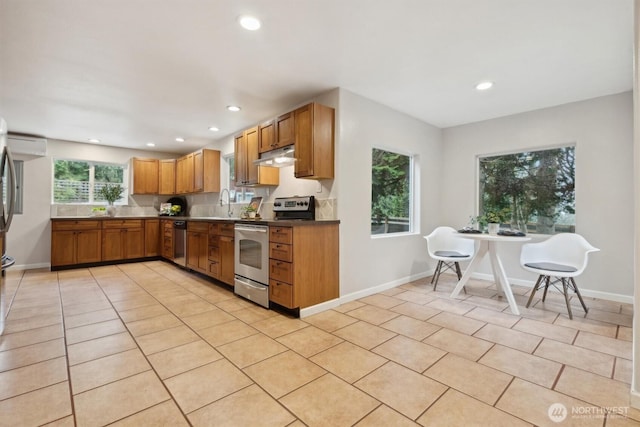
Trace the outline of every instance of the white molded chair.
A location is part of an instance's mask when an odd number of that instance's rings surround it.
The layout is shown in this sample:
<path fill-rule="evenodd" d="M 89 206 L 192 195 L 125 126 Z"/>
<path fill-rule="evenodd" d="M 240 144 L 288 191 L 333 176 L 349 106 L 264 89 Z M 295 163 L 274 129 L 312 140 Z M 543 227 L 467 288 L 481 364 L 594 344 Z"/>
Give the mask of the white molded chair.
<path fill-rule="evenodd" d="M 435 286 L 433 288 L 435 291 L 440 274 L 448 269 L 455 271 L 459 281 L 462 275 L 458 261 L 464 261 L 469 260 L 473 257 L 475 250 L 475 245 L 474 241 L 470 239 L 466 239 L 456 236 L 456 230 L 451 227 L 445 226 L 435 228 L 432 233 L 423 237 L 427 240 L 428 252 L 430 257 L 438 261 L 431 283 Z"/>
<path fill-rule="evenodd" d="M 569 318 L 572 319 L 572 313 L 569 301 L 568 290 L 573 290 L 577 295 L 586 314 L 588 309 L 584 302 L 574 279 L 584 271 L 588 263 L 588 254 L 599 250 L 588 243 L 585 238 L 578 234 L 572 233 L 559 233 L 542 242 L 522 245 L 520 260 L 521 268 L 539 275 L 538 279 L 531 293 L 526 306 L 528 308 L 537 290 L 544 287 L 542 301 L 545 301 L 550 284 L 560 291 L 556 284 L 560 282 L 562 289 L 567 307 Z"/>

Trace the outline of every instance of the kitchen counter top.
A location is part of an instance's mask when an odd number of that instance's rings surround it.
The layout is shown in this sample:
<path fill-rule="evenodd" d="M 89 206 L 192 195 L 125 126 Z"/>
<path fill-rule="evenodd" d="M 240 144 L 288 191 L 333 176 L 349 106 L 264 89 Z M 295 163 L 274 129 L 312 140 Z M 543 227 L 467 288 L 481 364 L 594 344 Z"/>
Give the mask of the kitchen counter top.
<path fill-rule="evenodd" d="M 116 220 L 139 219 L 164 219 L 173 220 L 196 221 L 216 221 L 235 222 L 251 224 L 290 226 L 308 226 L 326 224 L 339 224 L 341 220 L 287 220 L 265 219 L 234 218 L 218 217 L 196 217 L 174 216 L 117 216 L 113 217 L 109 216 L 59 216 L 50 218 L 52 221 L 61 220 Z"/>

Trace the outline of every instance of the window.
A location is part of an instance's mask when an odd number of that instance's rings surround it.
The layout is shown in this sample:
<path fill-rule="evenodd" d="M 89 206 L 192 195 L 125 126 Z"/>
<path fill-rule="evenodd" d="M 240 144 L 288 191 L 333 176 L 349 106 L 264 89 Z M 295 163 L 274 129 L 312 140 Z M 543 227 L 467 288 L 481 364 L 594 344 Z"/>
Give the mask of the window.
<path fill-rule="evenodd" d="M 242 187 L 235 187 L 235 159 L 234 154 L 230 154 L 223 157 L 227 163 L 229 172 L 227 189 L 228 187 L 230 194 L 230 199 L 232 203 L 241 203 L 250 202 L 251 198 L 255 196 L 253 189 Z"/>
<path fill-rule="evenodd" d="M 412 213 L 413 187 L 412 183 L 413 173 L 413 158 L 410 156 L 380 149 L 372 148 L 372 188 L 371 211 L 371 235 L 412 232 L 413 228 Z"/>
<path fill-rule="evenodd" d="M 126 188 L 125 181 L 125 177 L 126 165 L 101 163 L 84 161 L 54 159 L 53 203 L 98 203 L 106 201 L 98 195 L 98 191 L 108 183 L 116 183 Z M 125 195 L 115 203 L 123 203 Z"/>
<path fill-rule="evenodd" d="M 575 146 L 566 146 L 558 148 L 523 152 L 487 157 L 479 157 L 479 213 L 498 212 L 502 214 L 503 223 L 526 232 L 542 234 L 550 234 L 575 231 Z"/>

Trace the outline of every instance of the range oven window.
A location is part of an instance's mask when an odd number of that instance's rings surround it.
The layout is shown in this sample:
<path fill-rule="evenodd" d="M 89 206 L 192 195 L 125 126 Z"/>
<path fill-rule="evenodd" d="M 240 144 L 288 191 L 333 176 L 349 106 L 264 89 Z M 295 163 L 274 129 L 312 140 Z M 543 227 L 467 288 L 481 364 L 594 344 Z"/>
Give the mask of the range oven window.
<path fill-rule="evenodd" d="M 248 239 L 242 239 L 239 241 L 240 249 L 239 254 L 240 258 L 239 262 L 244 265 L 258 269 L 262 269 L 262 256 L 261 256 L 263 248 L 261 243 L 254 240 Z"/>

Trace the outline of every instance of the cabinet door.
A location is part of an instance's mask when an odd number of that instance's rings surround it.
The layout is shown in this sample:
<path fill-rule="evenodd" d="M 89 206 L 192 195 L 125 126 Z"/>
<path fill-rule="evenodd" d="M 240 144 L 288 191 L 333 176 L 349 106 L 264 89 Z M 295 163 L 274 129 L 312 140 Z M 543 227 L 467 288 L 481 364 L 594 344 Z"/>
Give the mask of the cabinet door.
<path fill-rule="evenodd" d="M 157 159 L 133 158 L 133 194 L 157 194 L 158 192 L 159 163 Z"/>
<path fill-rule="evenodd" d="M 254 160 L 258 160 L 259 154 L 259 139 L 258 126 L 245 131 L 245 138 L 247 149 L 246 155 L 247 157 L 246 167 L 247 173 L 247 184 L 257 184 L 259 180 L 258 170 L 258 166 L 254 164 Z"/>
<path fill-rule="evenodd" d="M 186 234 L 187 241 L 186 256 L 186 265 L 190 268 L 196 270 L 198 269 L 199 255 L 199 233 L 195 232 L 189 232 L 189 230 Z"/>
<path fill-rule="evenodd" d="M 204 167 L 203 152 L 201 149 L 200 151 L 193 153 L 193 167 L 194 181 L 193 192 L 202 192 L 204 189 Z"/>
<path fill-rule="evenodd" d="M 52 266 L 70 265 L 75 264 L 76 242 L 75 231 L 52 231 L 51 252 L 51 262 Z"/>
<path fill-rule="evenodd" d="M 176 180 L 176 159 L 170 159 L 166 160 L 159 160 L 159 194 L 166 195 L 171 195 L 175 194 Z"/>
<path fill-rule="evenodd" d="M 145 256 L 145 233 L 144 228 L 134 228 L 130 229 L 124 230 L 124 237 L 123 241 L 124 245 L 124 251 L 125 259 L 130 259 L 141 258 Z"/>
<path fill-rule="evenodd" d="M 219 241 L 220 265 L 220 280 L 230 285 L 234 285 L 234 238 L 229 236 L 220 236 Z"/>
<path fill-rule="evenodd" d="M 102 259 L 101 253 L 102 245 L 101 238 L 102 234 L 101 230 L 84 230 L 76 232 L 76 259 L 78 264 L 100 262 Z"/>
<path fill-rule="evenodd" d="M 187 162 L 188 160 L 186 156 L 176 159 L 176 194 L 183 194 L 188 192 Z"/>
<path fill-rule="evenodd" d="M 102 260 L 105 261 L 120 260 L 125 259 L 124 248 L 124 229 L 104 229 L 102 239 Z"/>
<path fill-rule="evenodd" d="M 312 128 L 313 124 L 312 105 L 310 104 L 295 111 L 295 154 L 296 160 L 294 168 L 295 177 L 305 177 L 313 175 L 314 157 Z"/>
<path fill-rule="evenodd" d="M 209 239 L 208 233 L 199 233 L 198 240 L 199 240 L 198 245 L 198 270 L 204 273 L 208 272 L 209 259 L 208 261 L 209 249 L 208 245 Z"/>
<path fill-rule="evenodd" d="M 150 257 L 159 255 L 160 249 L 160 220 L 145 220 L 145 256 Z"/>
<path fill-rule="evenodd" d="M 186 168 L 186 172 L 185 176 L 187 192 L 192 194 L 195 190 L 195 175 L 194 160 L 195 156 L 192 152 L 185 157 L 187 158 L 185 166 Z"/>
<path fill-rule="evenodd" d="M 264 123 L 259 126 L 259 153 L 266 152 L 275 149 L 275 124 L 273 120 L 268 122 Z"/>
<path fill-rule="evenodd" d="M 244 185 L 247 181 L 247 172 L 246 168 L 247 162 L 247 147 L 245 138 L 244 134 L 235 136 L 235 156 L 234 160 L 235 170 L 235 180 L 236 186 L 240 186 Z"/>
<path fill-rule="evenodd" d="M 289 145 L 294 144 L 295 140 L 295 117 L 294 112 L 289 112 L 278 117 L 275 121 L 275 134 L 276 140 L 273 148 L 280 148 Z"/>

